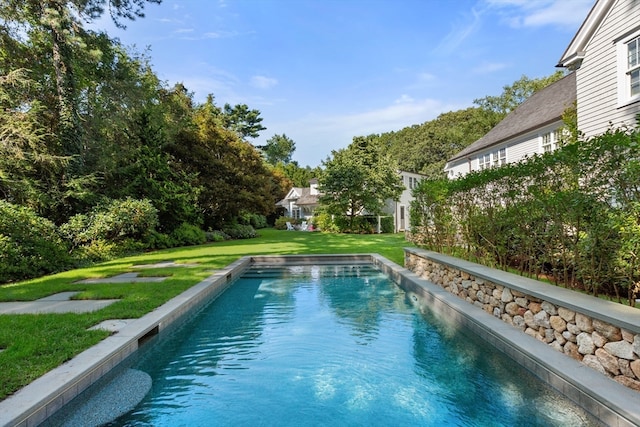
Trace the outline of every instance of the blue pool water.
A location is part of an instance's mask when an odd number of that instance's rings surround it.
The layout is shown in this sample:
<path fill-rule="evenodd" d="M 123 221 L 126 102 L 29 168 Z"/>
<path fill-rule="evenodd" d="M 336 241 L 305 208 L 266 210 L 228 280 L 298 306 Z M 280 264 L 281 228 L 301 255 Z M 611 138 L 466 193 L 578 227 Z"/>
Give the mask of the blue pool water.
<path fill-rule="evenodd" d="M 113 426 L 344 426 L 416 426 L 584 426 L 593 424 L 582 410 L 537 380 L 510 360 L 476 338 L 447 326 L 443 321 L 421 313 L 397 286 L 372 265 L 348 266 L 254 267 L 210 305 L 169 334 L 161 334 L 135 357 L 131 368 L 148 373 L 152 379 L 151 390 L 136 408 L 108 425 Z"/>

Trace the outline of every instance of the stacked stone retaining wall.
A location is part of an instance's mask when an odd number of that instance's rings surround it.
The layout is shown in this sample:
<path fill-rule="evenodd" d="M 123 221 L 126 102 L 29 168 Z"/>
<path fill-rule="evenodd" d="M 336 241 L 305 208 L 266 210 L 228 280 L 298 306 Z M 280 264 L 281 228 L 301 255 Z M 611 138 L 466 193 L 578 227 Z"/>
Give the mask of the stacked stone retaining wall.
<path fill-rule="evenodd" d="M 508 273 L 480 266 L 436 253 L 411 248 L 405 250 L 405 267 L 420 277 L 439 286 L 544 343 L 628 387 L 640 392 L 640 310 L 622 306 L 618 308 L 611 303 Z M 617 311 L 615 316 L 599 312 L 599 308 Z M 545 298 L 544 287 L 557 289 L 548 289 L 553 298 Z M 592 299 L 582 306 L 574 300 L 585 301 L 585 297 Z M 616 324 L 615 317 L 626 319 L 622 324 Z M 535 292 L 528 292 L 527 285 L 533 285 Z"/>

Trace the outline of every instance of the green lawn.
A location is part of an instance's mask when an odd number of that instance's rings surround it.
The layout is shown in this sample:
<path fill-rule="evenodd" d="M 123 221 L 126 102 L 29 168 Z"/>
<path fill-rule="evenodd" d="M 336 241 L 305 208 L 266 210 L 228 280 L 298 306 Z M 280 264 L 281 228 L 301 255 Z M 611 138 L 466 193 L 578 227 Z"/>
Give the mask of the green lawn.
<path fill-rule="evenodd" d="M 214 243 L 202 246 L 171 249 L 124 258 L 86 268 L 71 271 L 23 282 L 0 285 L 0 301 L 20 301 L 33 300 L 64 291 L 81 291 L 77 299 L 107 299 L 116 298 L 121 300 L 95 313 L 76 314 L 0 315 L 0 399 L 2 399 L 110 335 L 108 331 L 87 331 L 89 327 L 108 319 L 139 318 L 209 276 L 212 270 L 221 268 L 245 255 L 269 254 L 322 254 L 377 253 L 398 264 L 403 265 L 403 247 L 413 246 L 400 234 L 364 235 L 346 235 L 285 231 L 265 229 L 259 231 L 260 237 L 254 239 Z M 111 276 L 131 271 L 133 265 L 157 263 L 161 261 L 173 261 L 181 263 L 198 263 L 192 268 L 182 267 L 138 270 L 142 275 L 170 277 L 161 283 L 98 284 L 79 284 L 74 282 L 87 278 Z"/>

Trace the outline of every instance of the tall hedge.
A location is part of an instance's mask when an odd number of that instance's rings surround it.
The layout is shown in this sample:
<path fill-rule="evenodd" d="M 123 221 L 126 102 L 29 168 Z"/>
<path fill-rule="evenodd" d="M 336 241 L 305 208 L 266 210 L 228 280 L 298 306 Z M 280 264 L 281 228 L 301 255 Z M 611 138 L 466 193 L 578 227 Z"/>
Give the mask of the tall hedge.
<path fill-rule="evenodd" d="M 502 268 L 518 268 L 523 274 L 539 277 L 543 275 L 564 286 L 583 289 L 595 295 L 604 293 L 627 299 L 633 305 L 640 291 L 640 147 L 637 127 L 611 130 L 600 136 L 567 144 L 554 152 L 533 156 L 521 162 L 472 173 L 455 180 L 424 180 L 414 191 L 415 199 L 411 206 L 411 238 L 415 243 L 436 251 L 454 254 Z"/>

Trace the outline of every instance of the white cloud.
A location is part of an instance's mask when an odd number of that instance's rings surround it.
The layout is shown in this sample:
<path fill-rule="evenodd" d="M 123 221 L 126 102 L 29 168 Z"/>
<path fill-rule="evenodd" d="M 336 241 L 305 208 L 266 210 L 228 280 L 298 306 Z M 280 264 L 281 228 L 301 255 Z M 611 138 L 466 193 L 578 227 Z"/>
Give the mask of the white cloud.
<path fill-rule="evenodd" d="M 427 72 L 423 72 L 423 73 L 418 74 L 418 80 L 422 82 L 432 81 L 436 79 L 436 76 L 432 74 Z"/>
<path fill-rule="evenodd" d="M 510 65 L 505 63 L 491 62 L 484 62 L 473 68 L 471 71 L 476 74 L 487 74 L 502 70 L 509 67 Z"/>
<path fill-rule="evenodd" d="M 573 27 L 580 24 L 591 8 L 594 4 L 594 0 L 485 0 L 488 6 L 505 14 L 504 19 L 511 27 L 537 27 L 549 25 L 561 27 L 566 26 Z"/>
<path fill-rule="evenodd" d="M 442 52 L 446 54 L 453 52 L 468 38 L 477 32 L 482 23 L 481 17 L 483 13 L 482 9 L 472 8 L 469 14 L 463 18 L 463 22 L 456 22 L 450 31 L 435 49 L 438 52 Z"/>
<path fill-rule="evenodd" d="M 277 85 L 278 81 L 277 79 L 264 76 L 257 75 L 252 77 L 251 76 L 250 85 L 259 89 L 269 89 Z"/>
<path fill-rule="evenodd" d="M 401 130 L 402 128 L 432 120 L 443 112 L 461 109 L 463 105 L 448 105 L 439 100 L 431 99 L 413 99 L 410 95 L 403 94 L 389 105 L 366 111 L 337 115 L 310 115 L 285 122 L 264 124 L 268 127 L 268 135 L 261 135 L 265 140 L 269 135 L 285 133 L 296 142 L 296 151 L 293 158 L 303 166 L 317 166 L 330 155 L 332 150 L 338 150 L 347 147 L 355 136 L 363 136 Z"/>

